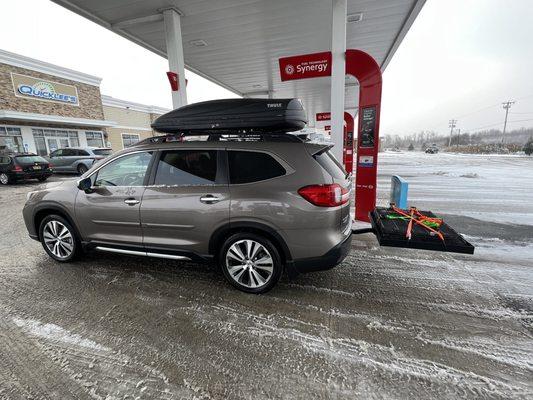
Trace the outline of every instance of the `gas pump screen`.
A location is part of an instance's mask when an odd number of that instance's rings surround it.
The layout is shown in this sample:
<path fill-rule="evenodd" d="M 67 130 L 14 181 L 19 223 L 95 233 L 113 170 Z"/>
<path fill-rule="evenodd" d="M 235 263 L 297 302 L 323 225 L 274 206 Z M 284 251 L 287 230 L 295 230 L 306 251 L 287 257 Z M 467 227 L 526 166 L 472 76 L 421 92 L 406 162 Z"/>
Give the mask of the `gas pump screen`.
<path fill-rule="evenodd" d="M 361 128 L 360 135 L 361 133 L 360 147 L 370 148 L 374 147 L 374 143 L 376 122 L 376 107 L 368 107 L 362 109 L 362 117 Z"/>

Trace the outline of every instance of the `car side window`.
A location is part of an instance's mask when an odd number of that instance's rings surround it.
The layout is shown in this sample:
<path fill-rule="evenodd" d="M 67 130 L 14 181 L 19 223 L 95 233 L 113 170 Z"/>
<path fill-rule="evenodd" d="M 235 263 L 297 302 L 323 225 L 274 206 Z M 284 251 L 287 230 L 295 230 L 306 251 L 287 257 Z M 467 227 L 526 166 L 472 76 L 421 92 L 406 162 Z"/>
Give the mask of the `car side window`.
<path fill-rule="evenodd" d="M 78 156 L 88 156 L 90 155 L 87 151 L 83 150 L 76 150 Z"/>
<path fill-rule="evenodd" d="M 228 151 L 228 157 L 230 181 L 231 184 L 239 184 L 256 182 L 280 176 L 285 175 L 286 171 L 284 167 L 270 155 L 262 152 L 244 151 Z"/>
<path fill-rule="evenodd" d="M 63 152 L 63 149 L 59 149 L 55 151 L 54 150 L 51 154 L 50 152 L 50 157 L 57 157 L 62 156 Z"/>
<path fill-rule="evenodd" d="M 140 152 L 120 157 L 110 162 L 104 166 L 98 171 L 94 182 L 94 186 L 143 186 L 146 173 L 152 156 L 152 152 Z"/>
<path fill-rule="evenodd" d="M 66 148 L 62 150 L 62 156 L 75 156 L 77 155 L 75 150 Z"/>
<path fill-rule="evenodd" d="M 215 183 L 217 172 L 217 150 L 177 150 L 175 151 L 164 151 L 161 155 L 157 168 L 154 185 L 165 185 L 169 186 L 186 185 L 211 185 Z"/>

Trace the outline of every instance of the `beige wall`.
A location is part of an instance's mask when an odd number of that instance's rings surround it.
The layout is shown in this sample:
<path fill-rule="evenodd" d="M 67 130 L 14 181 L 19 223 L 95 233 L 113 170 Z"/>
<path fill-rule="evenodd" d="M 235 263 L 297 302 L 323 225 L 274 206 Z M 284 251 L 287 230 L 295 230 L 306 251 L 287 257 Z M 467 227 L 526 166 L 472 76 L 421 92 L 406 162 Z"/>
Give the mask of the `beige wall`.
<path fill-rule="evenodd" d="M 108 140 L 111 144 L 112 150 L 117 151 L 124 148 L 122 138 L 122 134 L 138 134 L 140 140 L 142 140 L 154 136 L 155 132 L 151 130 L 150 123 L 160 115 L 118 107 L 104 105 L 103 107 L 104 115 L 106 120 L 116 122 L 118 127 L 107 128 L 106 131 L 108 134 Z"/>
<path fill-rule="evenodd" d="M 68 117 L 82 118 L 104 120 L 104 115 L 101 100 L 101 96 L 99 87 L 65 79 L 59 77 L 0 63 L 0 110 L 7 110 L 52 115 L 56 115 Z M 75 86 L 77 89 L 79 101 L 79 106 L 55 102 L 48 100 L 23 98 L 15 96 L 13 85 L 11 77 L 11 72 L 25 75 L 44 80 Z"/>

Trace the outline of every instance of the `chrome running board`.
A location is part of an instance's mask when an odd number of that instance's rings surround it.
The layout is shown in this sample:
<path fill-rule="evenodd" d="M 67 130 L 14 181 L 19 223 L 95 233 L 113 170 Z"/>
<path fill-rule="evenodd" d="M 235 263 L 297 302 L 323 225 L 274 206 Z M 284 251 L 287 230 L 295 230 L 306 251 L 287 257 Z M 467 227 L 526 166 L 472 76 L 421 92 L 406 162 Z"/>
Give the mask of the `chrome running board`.
<path fill-rule="evenodd" d="M 151 257 L 168 259 L 177 260 L 190 260 L 190 258 L 185 256 L 166 254 L 162 253 L 146 252 L 129 250 L 109 247 L 97 246 L 95 250 L 114 253 L 130 255 L 139 256 L 146 256 Z"/>

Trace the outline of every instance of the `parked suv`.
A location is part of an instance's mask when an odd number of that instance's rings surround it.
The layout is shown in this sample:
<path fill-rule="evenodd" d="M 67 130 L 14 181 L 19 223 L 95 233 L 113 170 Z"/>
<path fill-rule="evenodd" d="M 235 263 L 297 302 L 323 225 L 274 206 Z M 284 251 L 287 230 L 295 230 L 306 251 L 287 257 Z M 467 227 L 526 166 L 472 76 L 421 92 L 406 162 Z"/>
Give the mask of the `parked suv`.
<path fill-rule="evenodd" d="M 9 154 L 0 154 L 0 184 L 5 185 L 21 180 L 34 179 L 44 182 L 52 173 L 50 164 L 44 158 L 32 153 L 11 153 Z"/>
<path fill-rule="evenodd" d="M 48 158 L 55 172 L 62 172 L 77 173 L 81 175 L 88 171 L 96 161 L 103 159 L 112 154 L 112 149 L 106 148 L 84 147 L 86 148 L 63 148 L 53 151 Z"/>
<path fill-rule="evenodd" d="M 215 261 L 220 265 L 226 279 L 235 287 L 245 292 L 260 293 L 270 289 L 278 282 L 284 267 L 292 277 L 299 272 L 317 271 L 331 268 L 343 260 L 349 251 L 351 238 L 350 198 L 352 179 L 330 152 L 331 145 L 306 143 L 295 138 L 287 141 L 176 141 L 144 143 L 123 150 L 94 166 L 77 182 L 64 181 L 41 190 L 29 193 L 23 214 L 30 237 L 40 241 L 48 255 L 59 262 L 71 261 L 84 250 L 93 249 L 106 252 L 180 260 Z"/>

